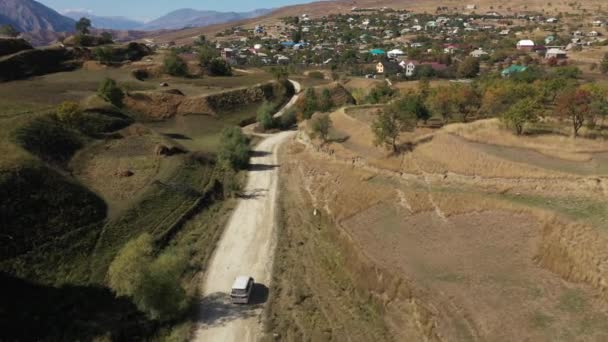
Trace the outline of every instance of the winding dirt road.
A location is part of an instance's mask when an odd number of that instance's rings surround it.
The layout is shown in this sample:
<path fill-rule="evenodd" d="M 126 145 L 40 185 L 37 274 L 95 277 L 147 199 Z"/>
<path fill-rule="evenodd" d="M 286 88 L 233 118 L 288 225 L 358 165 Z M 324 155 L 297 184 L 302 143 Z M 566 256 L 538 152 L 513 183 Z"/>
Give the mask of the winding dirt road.
<path fill-rule="evenodd" d="M 288 131 L 267 136 L 254 150 L 248 173 L 248 180 L 238 204 L 232 215 L 212 258 L 202 284 L 201 316 L 196 329 L 194 340 L 207 342 L 254 341 L 261 336 L 261 316 L 263 309 L 263 303 L 267 300 L 276 243 L 276 228 L 275 211 L 278 188 L 278 150 L 281 144 L 294 136 L 295 132 Z M 250 275 L 256 280 L 252 305 L 240 306 L 230 304 L 229 292 L 234 279 L 240 275 Z M 294 95 L 290 102 L 276 115 L 279 116 L 296 102 L 298 95 Z M 296 82 L 292 82 L 298 94 L 301 86 Z"/>

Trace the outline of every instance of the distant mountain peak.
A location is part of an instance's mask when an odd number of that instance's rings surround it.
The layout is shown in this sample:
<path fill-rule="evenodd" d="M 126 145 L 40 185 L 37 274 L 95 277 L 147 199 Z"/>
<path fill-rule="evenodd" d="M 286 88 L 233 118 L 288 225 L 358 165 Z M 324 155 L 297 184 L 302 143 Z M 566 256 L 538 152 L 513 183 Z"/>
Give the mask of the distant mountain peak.
<path fill-rule="evenodd" d="M 63 32 L 70 32 L 74 30 L 75 25 L 75 21 L 60 14 L 54 10 L 34 0 L 0 0 L 0 24 L 10 24 L 18 30 L 24 32 L 48 31 Z"/>
<path fill-rule="evenodd" d="M 247 12 L 222 12 L 207 10 L 199 10 L 188 8 L 183 8 L 171 12 L 166 15 L 151 21 L 142 26 L 142 29 L 146 30 L 169 29 L 179 29 L 187 27 L 201 27 L 211 25 L 252 18 L 266 14 L 272 11 L 271 9 L 259 9 Z"/>

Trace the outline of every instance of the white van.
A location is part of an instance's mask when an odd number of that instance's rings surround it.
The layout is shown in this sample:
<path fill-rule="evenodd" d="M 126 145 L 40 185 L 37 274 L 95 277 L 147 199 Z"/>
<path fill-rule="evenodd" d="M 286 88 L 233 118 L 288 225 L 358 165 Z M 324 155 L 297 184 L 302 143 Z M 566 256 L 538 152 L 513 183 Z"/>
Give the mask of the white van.
<path fill-rule="evenodd" d="M 232 286 L 231 293 L 231 300 L 233 304 L 247 304 L 249 303 L 254 284 L 254 278 L 247 276 L 238 276 L 235 280 Z"/>

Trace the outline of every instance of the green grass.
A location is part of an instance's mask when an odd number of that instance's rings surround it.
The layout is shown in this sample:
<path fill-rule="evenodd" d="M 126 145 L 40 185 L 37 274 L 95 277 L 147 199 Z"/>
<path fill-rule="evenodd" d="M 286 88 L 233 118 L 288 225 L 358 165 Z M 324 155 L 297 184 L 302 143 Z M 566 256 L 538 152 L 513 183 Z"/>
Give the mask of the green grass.
<path fill-rule="evenodd" d="M 587 306 L 587 300 L 584 294 L 580 290 L 576 289 L 572 289 L 566 291 L 560 296 L 559 301 L 557 308 L 563 311 L 575 314 L 584 312 Z"/>

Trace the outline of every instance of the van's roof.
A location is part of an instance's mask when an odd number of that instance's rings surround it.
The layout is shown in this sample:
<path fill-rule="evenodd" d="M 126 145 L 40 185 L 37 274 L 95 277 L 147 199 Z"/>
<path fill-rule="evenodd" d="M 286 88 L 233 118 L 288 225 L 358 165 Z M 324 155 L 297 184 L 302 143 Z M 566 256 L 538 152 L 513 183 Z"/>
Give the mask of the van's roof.
<path fill-rule="evenodd" d="M 247 276 L 237 276 L 232 286 L 232 289 L 243 290 L 247 288 L 247 285 L 251 277 Z"/>

